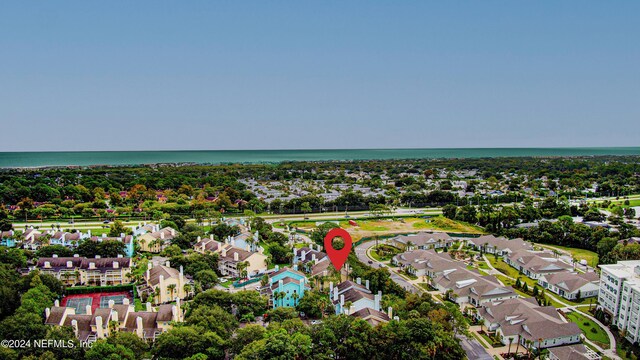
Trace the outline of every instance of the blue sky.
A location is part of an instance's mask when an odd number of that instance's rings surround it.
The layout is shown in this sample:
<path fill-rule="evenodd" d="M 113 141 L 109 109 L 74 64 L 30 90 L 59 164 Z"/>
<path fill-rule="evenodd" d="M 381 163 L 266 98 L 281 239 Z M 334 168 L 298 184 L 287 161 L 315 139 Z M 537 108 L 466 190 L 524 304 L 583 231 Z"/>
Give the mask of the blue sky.
<path fill-rule="evenodd" d="M 0 151 L 87 150 L 363 148 L 638 146 L 640 106 L 640 2 L 554 1 L 438 1 L 165 1 L 51 2 L 1 1 L 0 6 L 0 124 L 4 134 Z"/>

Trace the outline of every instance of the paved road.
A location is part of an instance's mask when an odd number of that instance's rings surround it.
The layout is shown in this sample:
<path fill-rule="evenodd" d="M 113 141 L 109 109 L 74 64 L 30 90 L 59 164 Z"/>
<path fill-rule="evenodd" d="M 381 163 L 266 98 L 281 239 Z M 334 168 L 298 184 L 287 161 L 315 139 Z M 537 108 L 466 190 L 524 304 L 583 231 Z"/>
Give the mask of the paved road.
<path fill-rule="evenodd" d="M 368 257 L 367 252 L 368 249 L 375 245 L 375 241 L 367 241 L 355 247 L 354 251 L 359 260 L 365 264 L 374 267 L 380 267 L 381 263 Z M 392 281 L 393 281 L 406 290 L 415 293 L 419 293 L 422 291 L 410 283 L 404 278 L 392 271 L 388 271 L 390 272 Z M 373 261 L 373 264 L 368 264 L 369 261 Z M 379 243 L 384 243 L 384 241 L 379 241 Z"/>
<path fill-rule="evenodd" d="M 467 356 L 468 360 L 493 360 L 493 358 L 479 342 L 475 339 L 470 339 L 466 337 L 458 335 L 458 339 L 460 339 L 460 343 Z"/>

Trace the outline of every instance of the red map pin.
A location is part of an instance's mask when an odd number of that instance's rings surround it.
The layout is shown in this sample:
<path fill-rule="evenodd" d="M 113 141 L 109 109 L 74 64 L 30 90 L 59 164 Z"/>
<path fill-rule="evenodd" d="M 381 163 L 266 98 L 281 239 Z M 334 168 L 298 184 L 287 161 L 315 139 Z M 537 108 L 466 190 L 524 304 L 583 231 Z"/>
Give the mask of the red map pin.
<path fill-rule="evenodd" d="M 350 234 L 345 230 L 341 228 L 332 228 L 327 234 L 324 239 L 324 246 L 329 258 L 336 269 L 339 271 L 346 261 L 352 246 L 352 240 Z M 344 247 L 339 250 L 334 249 L 332 245 L 332 240 L 336 237 L 341 237 L 344 241 Z"/>

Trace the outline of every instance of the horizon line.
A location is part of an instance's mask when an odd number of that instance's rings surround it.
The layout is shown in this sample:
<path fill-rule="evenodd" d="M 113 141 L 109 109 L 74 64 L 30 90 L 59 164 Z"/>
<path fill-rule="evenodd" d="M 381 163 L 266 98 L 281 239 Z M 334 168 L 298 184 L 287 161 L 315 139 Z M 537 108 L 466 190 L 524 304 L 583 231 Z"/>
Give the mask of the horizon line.
<path fill-rule="evenodd" d="M 140 149 L 122 150 L 28 150 L 6 151 L 0 151 L 0 154 L 23 153 L 66 153 L 109 152 L 113 153 L 120 152 L 237 152 L 260 151 L 331 151 L 390 150 L 474 150 L 497 149 L 590 149 L 640 149 L 640 146 L 565 146 L 533 147 L 438 147 L 430 148 L 414 147 L 382 148 L 291 148 L 269 149 L 152 149 L 144 150 Z"/>

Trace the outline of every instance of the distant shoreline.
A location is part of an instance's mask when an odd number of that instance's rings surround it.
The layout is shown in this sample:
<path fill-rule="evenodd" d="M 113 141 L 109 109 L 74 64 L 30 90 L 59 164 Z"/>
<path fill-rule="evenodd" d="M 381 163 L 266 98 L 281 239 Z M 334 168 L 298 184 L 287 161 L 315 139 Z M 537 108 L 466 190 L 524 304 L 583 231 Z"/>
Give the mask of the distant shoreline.
<path fill-rule="evenodd" d="M 578 148 L 456 148 L 446 149 L 442 148 L 432 149 L 352 149 L 298 150 L 187 150 L 165 151 L 121 151 L 13 152 L 0 152 L 0 168 L 19 168 L 24 169 L 66 167 L 107 166 L 117 166 L 192 165 L 201 164 L 205 165 L 236 164 L 262 164 L 303 161 L 349 161 L 372 160 L 433 159 L 498 158 L 503 157 L 581 157 L 604 156 L 640 156 L 640 147 L 580 147 Z"/>

